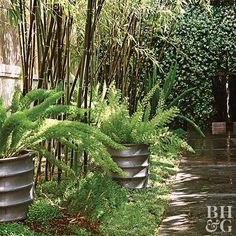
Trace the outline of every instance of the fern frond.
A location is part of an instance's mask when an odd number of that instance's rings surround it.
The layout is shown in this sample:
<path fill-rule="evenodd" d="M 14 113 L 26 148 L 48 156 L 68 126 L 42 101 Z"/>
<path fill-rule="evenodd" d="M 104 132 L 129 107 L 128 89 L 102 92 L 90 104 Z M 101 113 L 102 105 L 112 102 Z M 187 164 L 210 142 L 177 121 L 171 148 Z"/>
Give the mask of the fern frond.
<path fill-rule="evenodd" d="M 30 135 L 32 131 L 31 127 L 24 127 L 20 125 L 19 126 L 15 128 L 12 132 L 12 135 L 10 140 L 8 141 L 10 142 L 9 145 L 7 153 L 9 155 L 15 151 L 21 144 L 22 146 L 22 142 L 24 142 L 24 138 L 27 134 Z M 35 126 L 34 132 L 36 132 L 36 128 Z"/>
<path fill-rule="evenodd" d="M 27 129 L 31 130 L 37 127 L 37 122 L 33 122 L 28 119 L 27 118 L 24 112 L 17 112 L 6 118 L 5 122 L 4 122 L 0 131 L 0 144 L 1 142 L 0 149 L 0 156 L 6 148 L 6 145 L 8 141 L 9 137 L 12 133 L 12 132 L 20 127 L 24 128 L 22 129 Z"/>
<path fill-rule="evenodd" d="M 95 127 L 80 122 L 65 120 L 67 121 L 61 121 L 47 118 L 51 116 L 57 116 L 61 114 L 66 114 L 70 116 L 76 116 L 82 112 L 84 112 L 84 110 L 68 105 L 55 105 L 58 101 L 65 94 L 61 91 L 49 91 L 41 89 L 29 92 L 25 97 L 21 97 L 20 91 L 16 91 L 12 106 L 10 111 L 14 113 L 7 117 L 7 111 L 2 101 L 0 101 L 0 158 L 6 158 L 10 156 L 19 154 L 23 150 L 29 149 L 38 152 L 49 160 L 53 164 L 57 166 L 61 169 L 71 173 L 70 168 L 64 163 L 58 160 L 54 155 L 41 145 L 43 143 L 48 140 L 55 140 L 68 147 L 81 152 L 87 151 L 90 156 L 94 160 L 104 168 L 108 170 L 120 173 L 124 173 L 121 170 L 111 158 L 105 147 L 106 145 L 116 149 L 125 149 L 125 147 L 115 142 L 110 138 Z M 40 103 L 31 108 L 32 102 L 39 100 Z M 111 99 L 119 99 L 119 96 L 116 96 Z"/>
<path fill-rule="evenodd" d="M 122 95 L 121 97 L 121 91 L 115 88 L 115 86 L 110 86 L 108 93 L 108 103 L 111 107 L 115 107 L 119 104 L 120 104 L 121 99 Z"/>
<path fill-rule="evenodd" d="M 14 113 L 18 111 L 20 107 L 20 103 L 23 96 L 22 97 L 22 93 L 19 87 L 16 87 L 15 90 L 12 101 L 10 109 L 11 113 Z"/>
<path fill-rule="evenodd" d="M 164 129 L 160 129 L 158 141 L 156 143 L 155 147 L 155 151 L 161 155 L 170 155 L 175 157 L 178 156 L 181 151 L 187 151 L 193 153 L 194 153 L 194 151 L 192 147 L 182 138 L 181 138 L 173 132 L 171 131 L 167 128 L 162 128 Z"/>
<path fill-rule="evenodd" d="M 160 91 L 160 93 L 158 103 L 156 109 L 156 114 L 158 114 L 162 112 L 165 108 L 165 97 L 164 92 L 161 88 Z"/>
<path fill-rule="evenodd" d="M 5 106 L 4 105 L 3 99 L 1 97 L 0 100 L 0 130 L 4 122 L 7 117 L 7 110 Z"/>
<path fill-rule="evenodd" d="M 179 113 L 179 109 L 176 107 L 171 107 L 170 109 L 164 110 L 163 111 L 158 113 L 157 116 L 152 119 L 151 122 L 155 124 L 156 127 L 164 127 L 171 123 L 178 115 Z"/>
<path fill-rule="evenodd" d="M 35 101 L 39 100 L 43 100 L 45 99 L 56 92 L 53 90 L 38 89 L 34 89 L 29 92 L 23 97 L 22 98 L 19 105 L 19 110 L 23 111 L 25 109 L 29 109 L 31 104 Z"/>
<path fill-rule="evenodd" d="M 150 118 L 151 114 L 151 107 L 150 103 L 148 103 L 145 109 L 143 119 L 144 122 L 148 122 Z"/>
<path fill-rule="evenodd" d="M 44 157 L 51 163 L 61 169 L 67 172 L 69 175 L 74 176 L 75 176 L 75 174 L 73 170 L 67 166 L 64 162 L 57 159 L 56 158 L 54 155 L 41 145 L 36 145 L 35 147 L 34 145 L 34 150 L 38 152 L 38 153 Z"/>
<path fill-rule="evenodd" d="M 158 81 L 147 94 L 143 99 L 142 101 L 142 105 L 145 107 L 157 91 L 160 92 L 160 81 Z"/>
<path fill-rule="evenodd" d="M 112 159 L 110 155 L 107 150 L 102 143 L 98 142 L 97 142 L 95 138 L 91 137 L 90 141 L 89 139 L 84 140 L 84 143 L 87 151 L 92 158 L 101 166 L 108 171 L 110 171 L 123 175 L 124 173 L 117 165 Z M 92 146 L 91 144 L 92 142 Z"/>
<path fill-rule="evenodd" d="M 88 109 L 84 109 L 73 106 L 67 105 L 50 105 L 52 106 L 48 107 L 44 113 L 44 117 L 57 117 L 57 116 L 65 114 L 70 115 L 76 116 L 84 114 L 85 111 L 88 111 Z"/>
<path fill-rule="evenodd" d="M 25 111 L 27 118 L 33 121 L 34 121 L 41 118 L 45 117 L 45 114 L 47 110 L 50 106 L 55 104 L 57 101 L 57 100 L 61 98 L 64 93 L 62 92 L 57 92 L 49 95 L 43 102 L 36 106 L 32 107 L 32 108 Z"/>
<path fill-rule="evenodd" d="M 127 143 L 127 140 L 129 140 L 129 142 L 133 142 L 132 141 L 131 135 L 132 129 L 131 119 L 127 110 L 120 110 L 122 111 L 118 111 L 110 116 L 106 121 L 102 123 L 101 127 L 101 131 L 110 137 L 115 141 L 118 143 Z"/>
<path fill-rule="evenodd" d="M 142 123 L 144 113 L 142 107 L 140 103 L 137 104 L 137 109 L 136 111 L 132 116 L 130 120 L 132 128 L 133 127 L 135 127 L 139 125 L 140 123 L 141 121 Z M 127 112 L 128 114 L 128 111 Z"/>
<path fill-rule="evenodd" d="M 104 144 L 108 145 L 116 149 L 124 149 L 124 147 L 118 144 L 95 128 L 83 123 L 70 121 L 66 121 L 50 120 L 51 124 L 41 134 L 33 139 L 31 138 L 30 142 L 32 146 L 38 145 L 38 140 L 43 141 L 52 139 L 60 141 L 68 146 L 74 147 L 72 146 L 75 145 L 82 148 L 88 152 L 92 158 L 96 159 L 98 163 L 99 163 L 108 169 L 115 171 L 121 171 L 116 164 L 115 164 L 106 150 Z M 63 137 L 63 139 L 60 138 Z"/>

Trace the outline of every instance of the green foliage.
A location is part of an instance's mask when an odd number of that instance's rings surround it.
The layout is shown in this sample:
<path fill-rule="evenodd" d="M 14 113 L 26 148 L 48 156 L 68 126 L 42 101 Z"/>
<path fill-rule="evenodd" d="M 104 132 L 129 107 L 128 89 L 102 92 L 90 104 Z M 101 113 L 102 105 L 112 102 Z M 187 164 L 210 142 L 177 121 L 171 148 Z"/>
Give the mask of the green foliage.
<path fill-rule="evenodd" d="M 107 100 L 106 109 L 104 109 L 104 115 L 100 115 L 101 119 L 101 131 L 111 137 L 115 142 L 124 144 L 131 143 L 137 143 L 154 144 L 158 138 L 159 133 L 157 129 L 167 125 L 172 122 L 174 118 L 178 115 L 178 110 L 176 107 L 172 107 L 163 111 L 164 110 L 159 110 L 158 114 L 150 120 L 150 106 L 147 101 L 152 97 L 155 91 L 151 90 L 144 99 L 143 103 L 138 105 L 137 111 L 131 116 L 129 114 L 128 105 L 125 100 L 123 103 L 120 98 L 120 94 L 119 90 L 110 89 L 110 92 Z M 142 104 L 147 104 L 146 107 Z"/>
<path fill-rule="evenodd" d="M 145 121 L 144 122 L 143 117 L 144 111 L 139 111 L 135 112 L 132 116 L 129 116 L 128 109 L 114 113 L 101 125 L 101 129 L 104 133 L 108 135 L 114 140 L 119 143 L 125 144 L 126 143 L 137 143 L 154 144 L 158 136 L 158 128 L 162 127 L 162 125 L 167 125 L 177 116 L 178 112 L 178 108 L 172 108 L 167 111 L 160 113 L 162 115 L 158 115 L 151 120 Z"/>
<path fill-rule="evenodd" d="M 212 79 L 219 79 L 219 73 L 225 74 L 229 73 L 236 74 L 236 55 L 235 34 L 236 30 L 235 17 L 235 6 L 225 7 L 221 6 L 213 7 L 210 12 L 196 5 L 188 8 L 183 16 L 179 17 L 173 31 L 170 36 L 169 43 L 164 46 L 164 57 L 160 64 L 163 71 L 163 75 L 167 72 L 174 60 L 178 62 L 177 80 L 176 80 L 173 91 L 170 95 L 169 100 L 171 102 L 181 93 L 194 87 L 195 89 L 191 91 L 191 96 L 180 99 L 179 107 L 182 114 L 186 114 L 187 117 L 197 122 L 202 127 L 208 126 L 215 114 Z M 160 49 L 160 39 L 156 42 L 156 48 L 157 54 Z"/>
<path fill-rule="evenodd" d="M 67 114 L 72 116 L 77 116 L 82 110 L 68 105 L 56 105 L 58 100 L 62 98 L 64 92 L 53 90 L 47 90 L 39 89 L 37 90 L 33 90 L 23 97 L 19 90 L 17 90 L 14 96 L 12 105 L 10 108 L 11 114 L 7 116 L 6 114 L 6 110 L 1 101 L 0 106 L 0 157 L 5 158 L 17 155 L 23 151 L 29 149 L 40 154 L 48 159 L 53 164 L 63 169 L 72 173 L 70 169 L 63 162 L 56 159 L 53 154 L 40 144 L 47 140 L 56 140 L 71 149 L 83 151 L 87 151 L 90 156 L 95 159 L 97 163 L 101 165 L 106 170 L 110 170 L 121 173 L 121 171 L 112 160 L 104 145 L 104 144 L 122 149 L 123 147 L 115 142 L 96 128 L 76 121 L 49 119 L 50 118 L 55 118 L 59 115 Z M 34 106 L 31 106 L 33 102 L 38 104 Z"/>
<path fill-rule="evenodd" d="M 178 80 L 176 76 L 177 72 L 177 64 L 175 63 L 174 65 L 172 64 L 167 76 L 165 78 L 162 82 L 164 84 L 160 87 L 161 81 L 157 76 L 157 71 L 154 65 L 152 81 L 150 85 L 150 92 L 148 92 L 146 96 L 143 100 L 143 103 L 145 106 L 150 99 L 150 111 L 150 115 L 153 116 L 157 115 L 157 121 L 160 123 L 165 122 L 161 126 L 163 127 L 172 121 L 170 116 L 168 121 L 168 113 L 171 114 L 179 105 L 182 100 L 192 96 L 189 95 L 197 88 L 190 88 L 177 95 L 174 98 L 171 94 L 175 83 Z M 176 117 L 187 122 L 189 124 L 203 137 L 205 136 L 198 125 L 192 120 L 179 113 L 179 109 L 176 113 Z"/>
<path fill-rule="evenodd" d="M 45 197 L 45 196 L 54 202 L 54 200 L 59 199 L 57 198 L 62 198 L 62 197 L 65 193 L 66 190 L 69 185 L 73 183 L 74 179 L 70 179 L 68 180 L 62 180 L 59 185 L 58 182 L 55 180 L 49 181 L 42 183 L 41 184 L 37 186 L 36 191 L 36 195 L 40 197 Z"/>
<path fill-rule="evenodd" d="M 42 189 L 43 195 L 52 198 L 61 197 L 61 203 L 63 207 L 69 210 L 73 213 L 80 213 L 80 215 L 84 215 L 90 219 L 98 219 L 101 223 L 99 230 L 99 235 L 119 235 L 123 236 L 130 235 L 154 235 L 157 225 L 161 222 L 163 213 L 168 203 L 168 195 L 171 191 L 171 182 L 165 180 L 175 174 L 177 169 L 176 162 L 176 157 L 168 155 L 168 157 L 165 152 L 165 156 L 158 155 L 158 158 L 155 157 L 151 158 L 150 168 L 151 167 L 149 184 L 151 187 L 146 189 L 134 190 L 124 189 L 122 188 L 108 176 L 104 176 L 100 174 L 91 175 L 86 178 L 73 183 L 67 182 L 62 182 L 60 187 L 56 187 L 56 182 L 48 183 L 43 184 Z M 73 233 L 73 235 L 90 235 L 88 231 L 74 226 L 69 226 L 69 228 Z M 64 196 L 59 193 L 64 191 Z M 176 135 L 180 135 L 179 132 L 176 131 Z M 54 197 L 51 196 L 55 193 Z"/>
<path fill-rule="evenodd" d="M 92 236 L 92 234 L 87 230 L 83 228 L 80 228 L 72 224 L 69 226 L 70 231 L 72 232 L 73 236 Z"/>
<path fill-rule="evenodd" d="M 159 111 L 156 117 L 153 118 L 152 121 L 155 125 L 157 127 L 164 127 L 171 123 L 175 117 L 177 117 L 179 113 L 179 111 L 177 107 L 171 107 L 170 109 L 166 110 L 159 110 Z"/>
<path fill-rule="evenodd" d="M 111 218 L 110 214 L 105 220 L 106 220 L 106 224 L 102 225 L 101 228 L 101 232 L 105 235 L 110 235 L 123 236 L 128 235 L 130 236 L 135 235 L 140 236 L 142 235 L 149 236 L 153 235 L 154 231 L 156 227 L 155 216 L 154 216 L 150 214 L 149 213 L 147 208 L 143 208 L 137 205 L 127 205 L 122 208 L 118 211 L 114 212 L 114 213 Z"/>
<path fill-rule="evenodd" d="M 174 65 L 172 65 L 167 76 L 165 80 L 162 88 L 164 96 L 164 100 L 168 100 L 166 99 L 168 98 L 170 94 L 176 78 L 177 67 L 177 63 Z"/>
<path fill-rule="evenodd" d="M 98 219 L 101 223 L 99 230 L 99 235 L 122 235 L 120 236 L 135 235 L 139 236 L 148 235 L 154 235 L 157 227 L 161 222 L 163 213 L 168 203 L 168 195 L 171 191 L 171 182 L 165 180 L 174 174 L 175 174 L 177 169 L 176 160 L 173 156 L 160 156 L 159 154 L 158 158 L 151 158 L 151 171 L 149 185 L 150 183 L 151 188 L 136 190 L 123 189 L 108 176 L 104 176 L 100 174 L 89 175 L 87 178 L 76 181 L 74 183 L 63 181 L 59 187 L 58 187 L 56 182 L 50 182 L 43 184 L 41 188 L 43 195 L 54 199 L 60 197 L 62 206 L 73 213 L 78 213 L 83 216 L 84 215 L 91 220 Z M 70 225 L 68 229 L 74 235 L 94 235 L 83 228 L 79 228 L 74 225 Z M 60 192 L 64 192 L 64 196 L 60 193 Z M 51 235 L 57 235 L 56 233 Z"/>
<path fill-rule="evenodd" d="M 0 235 L 3 236 L 36 236 L 37 234 L 32 231 L 26 226 L 22 224 L 18 223 L 1 223 L 0 226 Z"/>
<path fill-rule="evenodd" d="M 160 129 L 159 134 L 159 139 L 157 139 L 155 145 L 153 145 L 152 150 L 153 153 L 156 153 L 162 156 L 163 155 L 176 157 L 176 156 L 180 155 L 182 150 L 186 150 L 186 151 L 194 153 L 194 151 L 192 147 L 185 141 L 184 136 L 185 135 L 180 135 L 179 133 L 174 130 L 175 131 L 172 131 L 167 127 Z"/>
<path fill-rule="evenodd" d="M 123 143 L 123 144 L 127 143 L 131 143 L 135 141 L 133 140 L 132 135 L 132 130 L 131 119 L 127 110 L 123 110 L 125 111 L 119 111 L 115 113 L 114 113 L 103 123 L 101 127 L 101 131 L 107 134 L 114 140 L 119 143 Z"/>
<path fill-rule="evenodd" d="M 126 202 L 126 195 L 123 189 L 115 182 L 109 176 L 105 176 L 101 174 L 95 173 L 90 176 L 85 178 L 80 181 L 79 186 L 74 193 L 68 196 L 65 204 L 69 211 L 73 213 L 80 213 L 86 216 L 91 219 L 98 219 L 102 217 L 106 214 L 120 206 Z"/>
<path fill-rule="evenodd" d="M 7 110 L 4 105 L 3 99 L 1 97 L 0 100 L 0 128 L 1 128 L 3 123 L 7 116 Z"/>
<path fill-rule="evenodd" d="M 170 93 L 173 82 L 175 77 L 176 65 L 174 65 L 174 72 L 170 72 L 166 83 L 165 84 L 165 92 L 160 87 L 158 81 L 156 84 L 144 98 L 141 104 L 139 104 L 136 112 L 130 117 L 126 101 L 122 102 L 119 95 L 119 91 L 110 88 L 110 93 L 117 95 L 109 95 L 112 99 L 112 108 L 109 108 L 110 101 L 109 97 L 104 110 L 106 111 L 105 115 L 99 117 L 105 118 L 101 122 L 101 130 L 106 134 L 112 138 L 115 142 L 124 144 L 131 143 L 137 143 L 152 144 L 152 151 L 159 154 L 168 153 L 175 156 L 179 154 L 181 150 L 185 150 L 193 152 L 193 150 L 184 139 L 184 136 L 179 136 L 169 129 L 168 126 L 176 117 L 179 117 L 179 109 L 174 106 L 167 108 L 165 104 L 165 97 L 168 97 L 166 93 Z M 153 117 L 150 110 L 154 107 L 152 103 L 147 102 L 152 99 L 158 89 L 159 94 Z"/>
<path fill-rule="evenodd" d="M 121 104 L 122 95 L 120 90 L 116 89 L 114 85 L 110 85 L 108 88 L 105 83 L 102 87 L 102 91 L 98 90 L 101 86 L 99 83 L 93 90 L 92 110 L 91 111 L 92 117 L 92 121 L 96 123 L 97 123 L 99 127 L 103 121 L 107 119 L 110 115 L 127 107 L 128 103 L 127 103 L 124 98 L 122 103 Z"/>
<path fill-rule="evenodd" d="M 149 183 L 151 188 L 135 190 L 127 190 L 128 202 L 123 206 L 112 212 L 104 217 L 101 224 L 100 230 L 102 235 L 132 236 L 135 235 L 139 236 L 148 235 L 152 236 L 155 235 L 157 227 L 162 221 L 163 213 L 167 206 L 169 201 L 168 196 L 172 189 L 170 181 L 166 181 L 169 177 L 175 174 L 177 169 L 176 158 L 163 156 L 158 156 L 158 158 L 151 158 L 151 164 L 150 179 Z"/>
<path fill-rule="evenodd" d="M 60 211 L 58 207 L 48 200 L 44 199 L 40 199 L 32 203 L 32 204 L 29 208 L 27 215 L 27 222 L 34 223 L 32 222 L 48 223 L 49 221 L 59 217 L 63 216 L 62 212 Z"/>
<path fill-rule="evenodd" d="M 15 90 L 15 92 L 13 96 L 12 101 L 11 108 L 10 108 L 12 113 L 17 112 L 15 111 L 19 110 L 20 102 L 22 98 L 22 93 L 19 87 L 16 87 Z"/>

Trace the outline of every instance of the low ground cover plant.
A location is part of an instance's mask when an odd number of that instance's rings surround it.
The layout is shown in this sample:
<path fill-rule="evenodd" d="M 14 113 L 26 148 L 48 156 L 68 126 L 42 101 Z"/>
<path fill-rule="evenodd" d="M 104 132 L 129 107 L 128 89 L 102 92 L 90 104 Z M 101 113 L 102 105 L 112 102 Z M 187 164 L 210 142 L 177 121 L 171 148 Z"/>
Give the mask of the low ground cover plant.
<path fill-rule="evenodd" d="M 28 226 L 35 235 L 42 234 L 49 236 L 64 235 L 116 235 L 120 236 L 133 235 L 154 235 L 158 224 L 160 224 L 163 213 L 168 204 L 168 195 L 171 190 L 171 181 L 167 180 L 176 173 L 178 160 L 175 156 L 169 157 L 164 156 L 157 158 L 152 158 L 150 181 L 150 188 L 137 190 L 124 189 L 111 179 L 111 177 L 100 173 L 90 175 L 80 181 L 62 181 L 62 188 L 64 195 L 59 196 L 55 188 L 57 184 L 56 180 L 51 182 L 46 182 L 37 194 L 38 198 L 37 202 L 31 206 L 29 211 Z M 49 197 L 50 195 L 50 200 L 44 200 Z"/>
<path fill-rule="evenodd" d="M 34 222 L 46 223 L 55 218 L 60 217 L 63 215 L 58 206 L 51 201 L 47 199 L 39 199 L 41 200 L 37 200 L 31 205 L 27 214 L 27 222 L 31 223 Z"/>
<path fill-rule="evenodd" d="M 127 198 L 125 192 L 117 183 L 113 181 L 111 177 L 100 173 L 94 173 L 82 180 L 81 180 L 76 191 L 67 198 L 65 204 L 71 213 L 76 213 L 80 212 L 83 215 L 90 219 L 94 220 L 102 218 L 105 214 L 109 214 L 109 212 L 117 208 L 126 202 Z"/>
<path fill-rule="evenodd" d="M 18 223 L 2 223 L 0 226 L 0 235 L 3 236 L 27 236 L 25 235 L 32 236 L 36 236 L 36 235 L 32 230 L 31 232 L 30 228 L 22 224 Z"/>

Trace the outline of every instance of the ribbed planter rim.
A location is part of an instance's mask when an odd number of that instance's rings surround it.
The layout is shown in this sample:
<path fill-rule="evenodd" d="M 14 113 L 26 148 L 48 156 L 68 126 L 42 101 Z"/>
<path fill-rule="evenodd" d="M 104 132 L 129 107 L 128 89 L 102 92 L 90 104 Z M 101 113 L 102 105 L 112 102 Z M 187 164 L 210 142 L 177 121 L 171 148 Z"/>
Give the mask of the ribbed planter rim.
<path fill-rule="evenodd" d="M 28 157 L 33 155 L 33 152 L 31 151 L 23 151 L 26 153 L 22 154 L 17 155 L 19 156 L 16 155 L 12 157 L 2 158 L 0 158 L 0 163 L 3 162 L 7 162 L 17 159 L 19 159 L 30 158 Z"/>
<path fill-rule="evenodd" d="M 132 144 L 120 144 L 127 148 L 128 149 L 118 150 L 120 149 L 115 149 L 107 145 L 106 148 L 107 146 L 107 150 L 112 150 L 116 152 L 123 151 L 129 151 L 130 149 L 131 147 L 131 149 L 135 147 L 140 148 L 138 147 L 143 148 L 147 148 L 148 153 L 137 154 L 139 155 L 137 156 L 141 156 L 146 155 L 149 153 L 150 155 L 150 146 L 152 145 L 146 144 L 134 144 L 130 143 Z M 125 159 L 125 157 L 129 157 L 131 155 L 129 154 L 125 154 L 127 155 L 122 155 Z M 135 155 L 132 156 L 135 157 Z"/>
<path fill-rule="evenodd" d="M 132 146 L 130 147 L 135 146 L 145 146 L 149 147 L 150 145 L 151 144 L 147 144 L 137 143 L 139 144 L 131 143 L 125 143 L 120 145 L 129 146 L 127 147 Z"/>

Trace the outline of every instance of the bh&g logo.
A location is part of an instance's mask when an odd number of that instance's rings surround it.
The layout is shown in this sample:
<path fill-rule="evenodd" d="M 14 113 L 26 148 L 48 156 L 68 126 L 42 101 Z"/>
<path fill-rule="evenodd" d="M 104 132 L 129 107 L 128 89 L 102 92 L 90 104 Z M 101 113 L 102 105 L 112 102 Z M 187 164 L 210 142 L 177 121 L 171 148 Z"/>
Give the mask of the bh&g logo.
<path fill-rule="evenodd" d="M 219 232 L 228 233 L 232 232 L 232 206 L 218 206 L 220 207 L 214 206 L 207 206 L 207 218 L 206 231 L 209 233 Z"/>

